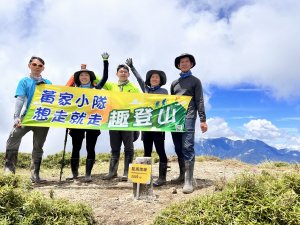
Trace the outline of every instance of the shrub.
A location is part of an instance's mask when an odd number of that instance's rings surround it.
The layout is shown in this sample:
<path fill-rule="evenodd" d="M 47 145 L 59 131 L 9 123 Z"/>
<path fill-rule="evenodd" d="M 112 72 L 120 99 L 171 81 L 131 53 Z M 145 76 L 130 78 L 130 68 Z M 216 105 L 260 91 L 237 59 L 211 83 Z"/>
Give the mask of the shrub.
<path fill-rule="evenodd" d="M 31 154 L 29 153 L 18 153 L 17 169 L 18 168 L 30 168 L 31 160 Z M 5 153 L 0 153 L 0 157 L 1 165 L 4 165 L 5 159 Z"/>
<path fill-rule="evenodd" d="M 109 153 L 100 153 L 96 155 L 96 161 L 101 162 L 109 162 L 110 160 L 111 154 Z"/>
<path fill-rule="evenodd" d="M 221 159 L 215 156 L 206 155 L 202 155 L 200 156 L 196 156 L 195 161 L 199 162 L 208 161 L 213 161 L 218 162 L 222 161 Z"/>
<path fill-rule="evenodd" d="M 60 168 L 61 166 L 63 154 L 63 151 L 62 151 L 53 155 L 49 155 L 45 158 L 44 158 L 42 163 L 42 167 L 49 168 Z M 70 164 L 71 152 L 66 152 L 65 154 L 65 158 L 64 162 L 65 166 L 69 166 Z"/>
<path fill-rule="evenodd" d="M 77 203 L 72 205 L 69 201 L 60 199 L 46 199 L 41 193 L 31 190 L 31 187 L 18 176 L 11 175 L 9 176 L 0 176 L 0 224 L 15 225 L 43 224 L 48 225 L 52 224 L 63 225 L 67 224 L 74 225 L 79 225 L 83 224 L 90 225 L 96 224 L 91 208 L 83 204 Z"/>
<path fill-rule="evenodd" d="M 138 149 L 136 150 L 135 151 L 134 158 L 139 157 L 144 157 L 144 150 L 142 149 Z M 159 162 L 159 157 L 156 151 L 155 150 L 153 151 L 151 157 L 152 155 L 152 162 L 155 163 Z"/>
<path fill-rule="evenodd" d="M 6 176 L 4 176 L 0 175 L 0 187 L 7 186 L 9 186 L 13 188 L 17 188 L 30 189 L 31 187 L 31 183 L 28 179 L 24 179 L 19 176 L 15 176 L 11 174 L 12 175 Z"/>
<path fill-rule="evenodd" d="M 290 167 L 292 164 L 287 163 L 289 162 L 271 161 L 265 161 L 261 163 L 258 166 L 262 168 L 277 168 L 286 167 Z"/>
<path fill-rule="evenodd" d="M 300 174 L 293 174 L 273 175 L 265 172 L 259 175 L 257 174 L 244 174 L 232 182 L 228 183 L 223 191 L 210 196 L 201 196 L 184 203 L 173 205 L 162 211 L 160 215 L 156 217 L 154 224 L 214 224 L 263 224 L 282 225 L 286 224 L 295 225 L 300 224 L 300 195 L 299 191 L 300 185 Z"/>

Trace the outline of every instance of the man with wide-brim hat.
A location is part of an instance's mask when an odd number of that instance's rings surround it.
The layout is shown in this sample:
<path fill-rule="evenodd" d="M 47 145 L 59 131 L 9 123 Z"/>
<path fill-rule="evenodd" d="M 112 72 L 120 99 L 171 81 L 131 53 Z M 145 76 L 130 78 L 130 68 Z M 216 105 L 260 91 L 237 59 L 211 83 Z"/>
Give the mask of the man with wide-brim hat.
<path fill-rule="evenodd" d="M 184 194 L 192 193 L 194 189 L 193 186 L 193 175 L 195 160 L 194 140 L 195 136 L 195 126 L 198 113 L 200 120 L 200 128 L 203 133 L 207 131 L 206 117 L 204 105 L 203 91 L 201 81 L 197 77 L 193 76 L 191 70 L 196 64 L 194 56 L 187 53 L 185 53 L 175 58 L 175 67 L 181 71 L 179 78 L 172 82 L 171 87 L 171 95 L 183 95 L 192 97 L 188 107 L 185 122 L 185 126 L 186 132 L 172 132 L 172 137 L 175 148 L 175 151 L 178 157 L 178 161 L 180 170 L 180 174 L 178 178 L 170 182 L 179 183 L 184 182 L 183 191 Z"/>
<path fill-rule="evenodd" d="M 192 63 L 192 67 L 190 68 L 193 68 L 196 64 L 196 63 L 195 59 L 193 55 L 186 53 L 184 53 L 179 56 L 175 58 L 175 66 L 177 69 L 181 69 L 179 67 L 180 60 L 183 58 L 188 57 L 191 63 Z"/>

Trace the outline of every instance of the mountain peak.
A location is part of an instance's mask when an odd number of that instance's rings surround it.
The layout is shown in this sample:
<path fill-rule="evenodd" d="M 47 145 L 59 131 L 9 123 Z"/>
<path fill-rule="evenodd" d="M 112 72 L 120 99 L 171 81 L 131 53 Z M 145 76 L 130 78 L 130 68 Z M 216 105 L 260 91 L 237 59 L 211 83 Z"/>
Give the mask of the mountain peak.
<path fill-rule="evenodd" d="M 247 139 L 245 140 L 232 140 L 228 138 L 224 137 L 218 138 L 200 139 L 199 143 L 195 143 L 195 147 L 196 155 L 210 155 L 218 157 L 222 159 L 234 158 L 247 163 L 255 164 L 260 163 L 264 161 L 282 161 L 291 163 L 300 162 L 300 152 L 296 151 L 286 151 L 279 150 L 271 146 L 260 140 Z"/>

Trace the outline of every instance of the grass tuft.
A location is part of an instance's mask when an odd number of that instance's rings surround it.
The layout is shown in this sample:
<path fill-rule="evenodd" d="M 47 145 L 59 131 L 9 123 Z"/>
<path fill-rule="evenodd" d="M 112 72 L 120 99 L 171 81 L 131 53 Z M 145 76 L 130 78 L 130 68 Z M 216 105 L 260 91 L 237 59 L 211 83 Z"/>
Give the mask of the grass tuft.
<path fill-rule="evenodd" d="M 267 172 L 259 174 L 243 174 L 233 181 L 225 185 L 222 192 L 217 192 L 210 196 L 205 196 L 197 197 L 184 203 L 172 205 L 164 210 L 155 219 L 154 224 L 168 224 L 172 225 L 187 224 L 259 224 L 285 225 L 283 224 L 295 225 L 300 224 L 300 195 L 299 191 L 300 185 L 300 174 L 295 173 L 275 174 L 271 174 Z"/>
<path fill-rule="evenodd" d="M 49 224 L 63 225 L 67 224 L 72 225 L 92 225 L 97 224 L 90 207 L 80 203 L 71 203 L 67 200 L 50 198 L 48 199 L 39 192 L 33 191 L 29 183 L 18 176 L 13 175 L 5 176 L 0 175 L 0 224 L 13 225 L 23 225 L 38 224 L 51 225 Z"/>

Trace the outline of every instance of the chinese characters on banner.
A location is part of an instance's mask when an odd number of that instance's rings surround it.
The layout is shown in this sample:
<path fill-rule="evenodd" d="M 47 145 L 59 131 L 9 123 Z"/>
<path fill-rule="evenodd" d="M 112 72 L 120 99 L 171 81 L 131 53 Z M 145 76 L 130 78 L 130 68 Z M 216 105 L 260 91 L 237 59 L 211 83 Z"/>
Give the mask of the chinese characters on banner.
<path fill-rule="evenodd" d="M 50 85 L 37 85 L 30 107 L 22 121 L 23 126 L 61 127 L 68 128 L 100 129 L 103 130 L 129 130 L 152 131 L 165 131 L 180 132 L 184 131 L 184 124 L 187 107 L 191 99 L 189 96 L 183 96 L 152 94 L 116 92 L 102 90 Z"/>

